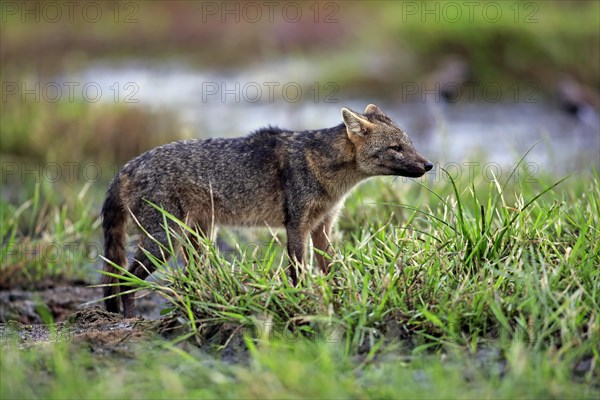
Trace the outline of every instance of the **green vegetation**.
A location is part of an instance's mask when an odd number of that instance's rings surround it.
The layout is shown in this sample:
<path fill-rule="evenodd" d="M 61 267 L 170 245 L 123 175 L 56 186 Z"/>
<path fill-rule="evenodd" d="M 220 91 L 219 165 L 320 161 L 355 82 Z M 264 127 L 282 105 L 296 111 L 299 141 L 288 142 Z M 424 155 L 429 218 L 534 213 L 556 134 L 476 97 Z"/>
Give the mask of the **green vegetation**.
<path fill-rule="evenodd" d="M 551 350 L 534 352 L 521 342 L 506 342 L 502 362 L 493 356 L 486 360 L 451 347 L 442 353 L 431 355 L 420 354 L 400 357 L 393 354 L 383 354 L 379 359 L 359 361 L 348 358 L 338 344 L 298 339 L 292 343 L 280 340 L 262 341 L 252 346 L 251 356 L 247 365 L 233 365 L 214 361 L 202 354 L 190 356 L 174 347 L 156 345 L 137 350 L 134 357 L 115 363 L 100 357 L 93 357 L 86 350 L 74 345 L 59 344 L 22 350 L 8 349 L 3 356 L 1 371 L 2 386 L 0 393 L 1 398 L 74 398 L 85 399 L 108 398 L 256 398 L 265 399 L 298 398 L 527 398 L 597 398 L 598 390 L 572 381 L 570 367 L 571 359 Z"/>
<path fill-rule="evenodd" d="M 89 198 L 90 183 L 84 185 L 79 192 L 65 191 L 63 195 L 74 200 L 66 202 L 55 192 L 53 186 L 42 178 L 41 182 L 31 186 L 33 190 L 32 198 L 17 206 L 2 200 L 0 210 L 0 232 L 3 246 L 1 255 L 2 259 L 0 285 L 4 289 L 18 286 L 31 287 L 50 279 L 82 279 L 89 276 L 90 269 L 95 267 L 95 262 L 101 251 L 101 244 L 98 239 L 98 232 L 100 228 L 100 219 Z"/>
<path fill-rule="evenodd" d="M 32 101 L 26 102 L 17 96 L 8 98 L 2 105 L 2 153 L 5 162 L 14 161 L 29 163 L 31 170 L 39 169 L 40 165 L 55 163 L 63 167 L 63 163 L 78 163 L 93 162 L 97 168 L 113 168 L 112 175 L 116 174 L 116 168 L 142 152 L 159 145 L 182 137 L 176 118 L 172 114 L 165 112 L 153 112 L 141 107 L 134 107 L 123 104 L 108 105 L 91 103 L 82 100 L 51 102 L 44 100 L 37 102 Z M 69 183 L 76 183 L 81 180 L 92 181 L 101 172 L 90 170 L 88 179 L 82 179 L 80 168 L 73 168 L 80 175 L 72 176 L 60 176 L 48 181 L 66 181 L 70 179 Z M 3 167 L 2 172 L 3 182 L 21 178 L 18 174 L 12 176 L 10 167 Z M 54 178 L 53 174 L 49 171 L 47 177 Z M 105 181 L 111 177 L 105 176 Z"/>
<path fill-rule="evenodd" d="M 253 324 L 256 319 L 269 321 L 283 329 L 318 331 L 323 323 L 332 324 L 341 331 L 349 354 L 364 346 L 372 348 L 385 334 L 385 324 L 390 321 L 400 322 L 410 333 L 419 334 L 412 340 L 418 345 L 453 343 L 477 350 L 481 340 L 503 338 L 526 341 L 534 348 L 557 346 L 566 349 L 578 347 L 597 330 L 599 261 L 600 257 L 600 234 L 595 227 L 600 213 L 600 191 L 596 177 L 593 189 L 578 199 L 555 196 L 549 200 L 535 202 L 542 196 L 553 190 L 559 182 L 537 189 L 524 185 L 513 201 L 508 202 L 503 192 L 516 188 L 490 182 L 487 195 L 481 196 L 473 184 L 460 187 L 453 181 L 445 189 L 450 195 L 441 194 L 433 190 L 421 199 L 424 209 L 400 204 L 417 204 L 409 199 L 391 204 L 409 210 L 405 224 L 381 224 L 381 219 L 370 218 L 371 223 L 358 225 L 346 233 L 329 275 L 305 274 L 303 285 L 290 288 L 283 270 L 287 265 L 284 257 L 275 256 L 275 239 L 259 254 L 244 253 L 229 263 L 205 240 L 203 251 L 196 253 L 189 237 L 199 234 L 165 212 L 165 221 L 175 222 L 179 228 L 170 227 L 171 244 L 163 253 L 175 255 L 181 244 L 191 261 L 186 273 L 155 259 L 155 265 L 170 285 L 136 280 L 132 275 L 126 280 L 140 287 L 160 291 L 188 318 L 191 330 L 205 322 Z"/>
<path fill-rule="evenodd" d="M 204 250 L 199 254 L 193 251 L 188 236 L 197 234 L 165 212 L 165 222 L 170 221 L 172 242 L 164 253 L 187 252 L 191 261 L 186 275 L 171 262 L 169 267 L 156 259 L 160 280 L 145 282 L 126 275 L 124 282 L 159 292 L 171 302 L 165 311 L 177 316 L 188 332 L 170 344 L 158 338 L 155 344 L 142 344 L 122 361 L 93 356 L 75 344 L 34 345 L 22 350 L 4 348 L 2 369 L 3 397 L 252 397 L 256 398 L 305 397 L 388 397 L 415 396 L 438 397 L 563 397 L 594 398 L 600 393 L 597 386 L 600 337 L 599 293 L 600 235 L 600 187 L 597 175 L 571 176 L 561 183 L 539 177 L 532 183 L 523 183 L 515 174 L 503 182 L 453 182 L 447 174 L 441 183 L 404 183 L 375 180 L 364 185 L 352 195 L 341 219 L 339 243 L 330 275 L 306 274 L 300 287 L 290 287 L 285 276 L 286 260 L 275 237 L 261 236 L 266 245 L 225 259 L 211 243 L 200 238 Z M 232 365 L 213 359 L 243 333 L 240 349 L 247 348 L 247 360 Z M 232 333 L 209 345 L 211 357 L 188 343 L 205 343 L 212 328 L 232 325 Z"/>
<path fill-rule="evenodd" d="M 48 278 L 79 279 L 89 275 L 102 249 L 99 238 L 100 222 L 98 211 L 107 183 L 128 160 L 141 153 L 160 144 L 183 138 L 175 117 L 167 112 L 152 112 L 140 107 L 127 107 L 123 105 L 99 105 L 78 100 L 71 102 L 22 102 L 10 97 L 2 106 L 1 128 L 2 132 L 2 197 L 0 205 L 2 256 L 0 287 L 34 286 Z"/>
<path fill-rule="evenodd" d="M 537 82 L 542 89 L 552 90 L 551 83 L 557 79 L 560 73 L 571 73 L 588 84 L 596 87 L 600 86 L 596 72 L 600 65 L 599 37 L 597 31 L 600 4 L 594 1 L 570 2 L 557 2 L 503 1 L 505 2 L 449 3 L 442 2 L 416 7 L 409 2 L 384 2 L 389 10 L 382 10 L 383 25 L 393 32 L 395 37 L 406 42 L 412 52 L 417 54 L 421 65 L 436 65 L 444 54 L 456 54 L 464 57 L 470 64 L 472 79 L 481 83 L 495 82 L 509 86 L 520 81 Z M 439 12 L 430 12 L 437 8 Z"/>
<path fill-rule="evenodd" d="M 214 14 L 207 11 L 207 2 L 183 2 L 173 5 L 168 2 L 127 2 L 104 7 L 102 17 L 92 25 L 80 12 L 87 6 L 82 2 L 70 23 L 56 23 L 42 18 L 24 17 L 19 13 L 6 13 L 0 32 L 3 38 L 2 67 L 5 79 L 16 80 L 25 74 L 51 75 L 59 71 L 77 69 L 100 57 L 139 57 L 160 60 L 167 55 L 186 59 L 204 68 L 241 65 L 270 60 L 272 56 L 287 56 L 309 61 L 319 73 L 321 82 L 335 82 L 342 93 L 353 90 L 391 97 L 396 96 L 402 82 L 420 82 L 443 63 L 445 56 L 458 55 L 470 65 L 471 80 L 483 85 L 493 82 L 509 89 L 520 82 L 536 83 L 543 92 L 552 93 L 557 79 L 565 72 L 584 84 L 597 89 L 600 85 L 597 71 L 600 67 L 600 39 L 598 35 L 598 16 L 600 5 L 596 0 L 572 2 L 546 1 L 463 2 L 391 1 L 322 3 L 317 11 L 314 3 L 298 3 L 303 17 L 293 23 L 286 23 L 282 4 L 275 8 L 270 20 L 267 6 L 262 8 L 262 18 L 253 22 L 240 10 L 238 23 L 232 23 L 236 14 L 222 15 L 220 5 Z M 41 60 L 39 64 L 23 63 L 33 58 Z M 288 28 L 291 33 L 282 35 Z"/>

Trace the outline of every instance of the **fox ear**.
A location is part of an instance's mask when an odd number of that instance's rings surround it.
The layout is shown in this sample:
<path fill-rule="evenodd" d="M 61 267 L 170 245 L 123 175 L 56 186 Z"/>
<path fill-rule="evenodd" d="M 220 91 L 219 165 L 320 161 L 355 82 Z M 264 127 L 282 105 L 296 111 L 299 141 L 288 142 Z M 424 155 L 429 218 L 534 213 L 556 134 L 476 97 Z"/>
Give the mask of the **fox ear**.
<path fill-rule="evenodd" d="M 346 126 L 348 135 L 351 140 L 357 137 L 363 137 L 372 129 L 373 125 L 372 123 L 358 114 L 343 107 L 341 111 L 344 123 Z"/>
<path fill-rule="evenodd" d="M 366 114 L 370 114 L 369 113 L 378 115 L 385 116 L 385 114 L 380 108 L 373 104 L 369 104 L 366 108 L 364 113 Z"/>

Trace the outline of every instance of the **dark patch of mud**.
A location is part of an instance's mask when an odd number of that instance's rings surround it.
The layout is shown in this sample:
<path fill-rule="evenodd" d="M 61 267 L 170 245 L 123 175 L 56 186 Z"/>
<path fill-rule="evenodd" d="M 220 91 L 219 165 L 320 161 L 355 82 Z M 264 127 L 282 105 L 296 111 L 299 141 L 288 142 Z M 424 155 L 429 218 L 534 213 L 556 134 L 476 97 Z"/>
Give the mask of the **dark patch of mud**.
<path fill-rule="evenodd" d="M 139 348 L 146 348 L 159 339 L 174 340 L 188 334 L 188 340 L 179 341 L 179 346 L 189 351 L 199 351 L 226 362 L 233 363 L 245 362 L 249 358 L 247 347 L 244 341 L 245 330 L 238 324 L 200 324 L 197 335 L 189 335 L 190 331 L 189 326 L 184 319 L 173 313 L 161 317 L 160 312 L 167 307 L 167 302 L 158 293 L 146 292 L 136 292 L 136 304 L 139 318 L 124 319 L 122 315 L 107 312 L 98 300 L 102 298 L 102 288 L 93 286 L 81 281 L 47 281 L 28 289 L 22 287 L 0 290 L 0 345 L 15 344 L 20 347 L 32 346 L 55 342 L 65 342 L 78 344 L 87 347 L 91 353 L 111 357 L 134 357 Z"/>
<path fill-rule="evenodd" d="M 69 315 L 91 305 L 103 297 L 101 288 L 92 286 L 82 281 L 64 281 L 48 281 L 43 284 L 28 289 L 22 288 L 16 288 L 0 290 L 0 322 L 16 321 L 25 324 L 40 324 L 48 321 L 59 322 L 65 321 Z M 166 302 L 157 293 L 138 293 L 136 297 L 140 297 L 136 302 L 139 314 L 145 318 L 156 319 L 160 316 L 160 312 Z"/>
<path fill-rule="evenodd" d="M 147 350 L 162 340 L 177 339 L 191 332 L 183 319 L 173 314 L 156 320 L 149 320 L 141 317 L 125 319 L 119 314 L 110 313 L 99 306 L 89 306 L 70 314 L 64 321 L 52 324 L 24 324 L 13 320 L 7 323 L 0 323 L 0 345 L 15 345 L 21 348 L 59 342 L 64 342 L 85 347 L 92 354 L 111 362 L 116 362 L 121 359 L 134 359 L 138 352 Z M 200 335 L 192 335 L 185 341 L 177 341 L 180 348 L 191 353 L 196 353 L 229 363 L 247 363 L 249 359 L 249 352 L 244 340 L 244 329 L 240 326 L 235 324 L 205 325 L 200 329 Z"/>
<path fill-rule="evenodd" d="M 20 347 L 56 342 L 65 342 L 83 345 L 89 349 L 92 353 L 100 355 L 104 354 L 132 356 L 132 345 L 149 341 L 156 336 L 158 323 L 159 322 L 140 318 L 124 319 L 120 315 L 108 312 L 98 306 L 91 306 L 70 314 L 65 321 L 53 324 L 25 324 L 15 321 L 11 321 L 7 323 L 0 323 L 0 336 L 3 340 L 3 344 L 14 343 Z"/>
<path fill-rule="evenodd" d="M 82 281 L 48 280 L 29 288 L 19 287 L 0 290 L 0 344 L 16 343 L 20 347 L 55 342 L 65 342 L 85 345 L 93 354 L 133 355 L 133 344 L 151 342 L 158 334 L 160 312 L 165 306 L 166 301 L 156 293 L 142 292 L 136 294 L 136 303 L 140 318 L 124 319 L 121 315 L 107 312 L 98 300 L 103 297 L 102 288 L 94 286 Z"/>

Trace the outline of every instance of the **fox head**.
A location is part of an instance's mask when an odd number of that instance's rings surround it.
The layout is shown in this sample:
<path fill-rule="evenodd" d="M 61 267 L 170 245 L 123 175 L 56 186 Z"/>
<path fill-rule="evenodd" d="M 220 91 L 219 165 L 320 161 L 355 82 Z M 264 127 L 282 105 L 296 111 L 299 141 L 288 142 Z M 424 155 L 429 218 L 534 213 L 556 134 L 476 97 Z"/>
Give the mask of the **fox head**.
<path fill-rule="evenodd" d="M 364 173 L 370 176 L 383 175 L 390 175 L 410 177 L 420 177 L 433 168 L 433 164 L 418 153 L 405 132 L 399 127 L 375 105 L 369 104 L 362 115 L 345 108 L 341 110 L 348 137 L 355 147 L 357 167 Z"/>

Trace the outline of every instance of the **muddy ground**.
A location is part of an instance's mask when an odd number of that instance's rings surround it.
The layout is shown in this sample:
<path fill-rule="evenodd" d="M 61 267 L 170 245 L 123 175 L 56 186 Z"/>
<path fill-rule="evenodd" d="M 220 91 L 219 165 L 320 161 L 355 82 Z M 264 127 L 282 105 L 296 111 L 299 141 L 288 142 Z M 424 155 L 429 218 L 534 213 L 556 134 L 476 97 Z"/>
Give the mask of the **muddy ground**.
<path fill-rule="evenodd" d="M 38 324 L 46 322 L 47 316 L 51 316 L 52 322 L 63 322 L 76 311 L 81 311 L 95 305 L 101 307 L 102 303 L 97 301 L 103 297 L 101 288 L 94 286 L 82 281 L 69 281 L 60 280 L 40 282 L 33 288 L 18 287 L 0 290 L 0 322 L 17 321 L 24 324 Z M 147 319 L 157 319 L 160 315 L 160 311 L 166 303 L 159 295 L 151 293 L 143 293 L 136 303 L 137 307 L 141 316 Z"/>
<path fill-rule="evenodd" d="M 80 281 L 49 281 L 38 284 L 36 288 L 0 289 L 0 346 L 15 342 L 20 346 L 25 346 L 58 341 L 66 341 L 87 346 L 92 353 L 130 357 L 139 349 L 138 344 L 153 343 L 157 338 L 172 339 L 189 332 L 183 321 L 173 313 L 165 317 L 160 315 L 161 310 L 169 305 L 158 293 L 142 292 L 137 294 L 136 306 L 140 317 L 125 319 L 119 314 L 107 312 L 97 300 L 102 298 L 102 289 Z M 202 328 L 202 341 L 195 337 L 181 344 L 184 348 L 192 346 L 227 362 L 243 362 L 248 359 L 248 353 L 243 337 L 244 330 L 233 324 L 225 324 L 220 326 L 206 326 Z"/>
<path fill-rule="evenodd" d="M 36 288 L 30 289 L 20 288 L 0 290 L 0 335 L 5 341 L 14 340 L 21 345 L 62 340 L 89 343 L 100 350 L 119 347 L 119 345 L 129 341 L 139 341 L 155 332 L 156 318 L 159 314 L 161 301 L 156 295 L 143 297 L 139 302 L 140 310 L 146 318 L 124 319 L 119 315 L 107 312 L 95 301 L 102 298 L 102 289 L 88 285 L 79 281 L 50 281 L 39 284 Z"/>

